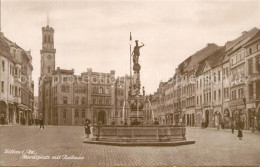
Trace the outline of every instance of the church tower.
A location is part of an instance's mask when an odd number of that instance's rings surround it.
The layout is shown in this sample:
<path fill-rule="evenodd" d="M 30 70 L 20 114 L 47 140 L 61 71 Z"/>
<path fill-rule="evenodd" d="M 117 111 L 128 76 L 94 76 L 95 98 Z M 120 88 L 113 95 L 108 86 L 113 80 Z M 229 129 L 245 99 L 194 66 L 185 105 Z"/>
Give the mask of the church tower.
<path fill-rule="evenodd" d="M 54 29 L 51 27 L 49 27 L 49 21 L 47 21 L 47 25 L 46 27 L 42 27 L 42 48 L 40 52 L 41 54 L 41 76 L 49 77 L 52 75 L 52 71 L 55 70 L 55 57 L 56 49 L 54 49 Z M 49 20 L 48 17 L 47 20 Z"/>

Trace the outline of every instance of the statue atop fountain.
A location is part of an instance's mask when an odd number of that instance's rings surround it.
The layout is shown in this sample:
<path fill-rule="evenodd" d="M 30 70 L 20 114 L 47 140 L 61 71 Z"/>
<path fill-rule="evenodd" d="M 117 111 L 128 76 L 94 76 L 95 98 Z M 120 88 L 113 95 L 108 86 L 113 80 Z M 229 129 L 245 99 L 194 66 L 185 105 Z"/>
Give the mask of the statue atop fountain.
<path fill-rule="evenodd" d="M 133 81 L 130 86 L 130 92 L 128 101 L 129 101 L 131 111 L 130 116 L 131 124 L 136 125 L 140 124 L 141 121 L 142 123 L 143 117 L 143 112 L 144 100 L 145 102 L 144 96 L 141 96 L 140 93 L 141 84 L 140 79 L 140 71 L 141 67 L 139 63 L 140 49 L 144 46 L 143 42 L 141 46 L 138 45 L 138 40 L 135 41 L 136 45 L 132 53 L 133 59 L 133 69 L 134 73 L 133 77 Z"/>

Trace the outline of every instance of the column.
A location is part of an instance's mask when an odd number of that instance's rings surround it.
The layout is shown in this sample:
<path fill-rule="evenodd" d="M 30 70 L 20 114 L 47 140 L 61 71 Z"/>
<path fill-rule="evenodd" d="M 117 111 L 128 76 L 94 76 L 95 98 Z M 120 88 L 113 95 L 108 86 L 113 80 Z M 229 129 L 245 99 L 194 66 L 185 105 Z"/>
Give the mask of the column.
<path fill-rule="evenodd" d="M 9 124 L 9 104 L 7 102 L 6 113 L 6 123 Z"/>
<path fill-rule="evenodd" d="M 13 124 L 16 124 L 16 109 L 17 108 L 13 107 Z"/>

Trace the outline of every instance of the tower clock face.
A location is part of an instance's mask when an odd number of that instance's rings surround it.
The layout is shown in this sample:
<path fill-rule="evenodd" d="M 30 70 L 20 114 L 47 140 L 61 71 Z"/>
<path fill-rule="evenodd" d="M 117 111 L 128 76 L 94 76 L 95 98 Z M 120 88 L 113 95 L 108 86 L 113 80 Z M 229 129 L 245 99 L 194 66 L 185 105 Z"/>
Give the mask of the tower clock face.
<path fill-rule="evenodd" d="M 47 58 L 50 59 L 51 59 L 51 55 L 48 55 Z"/>

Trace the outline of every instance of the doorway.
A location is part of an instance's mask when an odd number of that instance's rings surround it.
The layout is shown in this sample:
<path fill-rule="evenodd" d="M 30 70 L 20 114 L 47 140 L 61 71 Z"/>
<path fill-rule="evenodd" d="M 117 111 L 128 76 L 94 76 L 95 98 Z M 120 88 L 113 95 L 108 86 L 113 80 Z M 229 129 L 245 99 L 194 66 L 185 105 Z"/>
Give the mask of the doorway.
<path fill-rule="evenodd" d="M 98 117 L 97 121 L 100 122 L 101 120 L 102 124 L 106 124 L 106 115 L 105 111 L 101 111 L 98 113 Z"/>
<path fill-rule="evenodd" d="M 209 123 L 209 110 L 206 110 L 205 113 L 205 127 L 208 127 Z"/>

